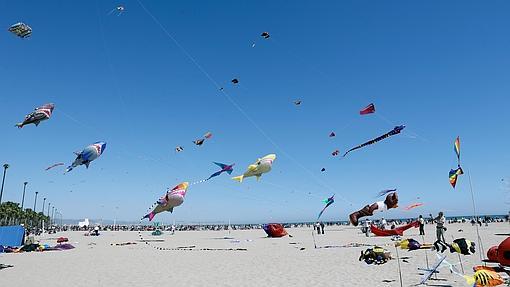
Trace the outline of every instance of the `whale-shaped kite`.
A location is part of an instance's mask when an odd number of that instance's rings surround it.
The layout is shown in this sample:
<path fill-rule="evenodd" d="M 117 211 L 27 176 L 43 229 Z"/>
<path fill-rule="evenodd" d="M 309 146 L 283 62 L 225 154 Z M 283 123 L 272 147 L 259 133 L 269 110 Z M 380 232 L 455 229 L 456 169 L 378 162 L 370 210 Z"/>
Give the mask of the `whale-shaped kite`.
<path fill-rule="evenodd" d="M 148 214 L 142 218 L 148 218 L 151 222 L 155 215 L 162 212 L 167 211 L 172 213 L 174 207 L 180 206 L 184 201 L 184 200 L 189 184 L 188 182 L 184 182 L 179 184 L 172 189 L 167 192 L 165 196 L 161 197 L 157 202 L 157 206 Z"/>
<path fill-rule="evenodd" d="M 75 160 L 72 164 L 71 166 L 67 167 L 66 172 L 70 171 L 74 168 L 80 165 L 84 165 L 88 168 L 90 163 L 94 160 L 98 158 L 104 151 L 106 147 L 106 143 L 104 142 L 97 142 L 93 144 L 88 146 L 80 152 L 74 152 L 77 156 Z"/>
<path fill-rule="evenodd" d="M 249 177 L 256 176 L 256 177 L 258 181 L 261 176 L 261 175 L 270 171 L 271 170 L 273 161 L 277 158 L 275 154 L 269 154 L 259 159 L 253 164 L 249 165 L 247 171 L 242 175 L 231 178 L 233 179 L 242 182 L 245 177 Z"/>

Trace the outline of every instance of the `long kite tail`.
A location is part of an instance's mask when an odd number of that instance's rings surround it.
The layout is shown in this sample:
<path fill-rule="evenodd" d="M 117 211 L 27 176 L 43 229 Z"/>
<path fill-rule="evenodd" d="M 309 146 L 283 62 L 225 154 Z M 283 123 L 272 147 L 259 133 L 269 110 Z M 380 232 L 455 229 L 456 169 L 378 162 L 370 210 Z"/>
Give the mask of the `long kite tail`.
<path fill-rule="evenodd" d="M 361 148 L 378 142 L 389 137 L 400 133 L 401 130 L 395 128 L 389 132 L 383 135 L 371 140 L 352 148 L 346 152 L 343 156 L 344 157 L 350 152 Z"/>

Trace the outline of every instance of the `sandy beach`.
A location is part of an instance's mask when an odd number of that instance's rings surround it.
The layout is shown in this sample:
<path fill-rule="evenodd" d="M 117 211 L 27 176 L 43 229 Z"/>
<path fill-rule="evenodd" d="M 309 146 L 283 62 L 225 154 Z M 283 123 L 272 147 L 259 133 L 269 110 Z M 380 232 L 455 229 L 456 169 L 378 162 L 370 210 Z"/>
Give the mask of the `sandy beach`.
<path fill-rule="evenodd" d="M 311 228 L 291 228 L 287 231 L 294 237 L 266 238 L 263 230 L 249 230 L 231 231 L 230 235 L 225 231 L 199 231 L 177 232 L 174 236 L 167 232 L 157 238 L 148 232 L 143 234 L 144 239 L 163 239 L 165 242 L 152 242 L 148 245 L 139 241 L 138 232 L 103 232 L 99 237 L 86 237 L 83 232 L 70 232 L 40 236 L 40 242 L 55 245 L 55 237 L 66 236 L 76 248 L 72 250 L 10 254 L 0 254 L 0 263 L 15 265 L 0 272 L 0 286 L 155 286 L 160 285 L 183 286 L 400 286 L 397 259 L 377 266 L 358 261 L 359 253 L 367 247 L 339 247 L 352 243 L 377 244 L 389 249 L 395 258 L 395 249 L 390 238 L 374 237 L 367 238 L 356 228 L 349 226 L 327 227 L 324 235 L 314 235 L 318 249 L 314 247 Z M 430 265 L 436 260 L 434 251 L 419 250 L 410 252 L 398 249 L 400 257 L 409 257 L 405 262 L 401 260 L 403 286 L 409 286 L 419 283 L 421 276 L 418 267 L 426 267 L 427 256 Z M 485 250 L 506 238 L 494 234 L 510 232 L 509 223 L 492 223 L 487 227 L 483 226 L 479 228 Z M 469 224 L 449 224 L 447 234 L 448 239 L 464 237 L 476 241 L 476 229 Z M 444 286 L 467 286 L 464 279 L 443 268 L 438 275 L 438 279 L 428 283 Z M 472 274 L 471 267 L 480 264 L 479 254 L 460 257 L 466 274 Z M 190 249 L 248 249 L 245 251 L 223 250 L 156 250 L 156 247 L 173 248 L 195 246 Z M 427 225 L 425 241 L 431 244 L 434 240 L 434 225 Z M 447 251 L 447 260 L 451 263 L 458 263 L 458 254 Z M 404 235 L 421 240 L 416 229 L 411 229 Z M 137 242 L 137 245 L 114 246 L 110 243 Z"/>

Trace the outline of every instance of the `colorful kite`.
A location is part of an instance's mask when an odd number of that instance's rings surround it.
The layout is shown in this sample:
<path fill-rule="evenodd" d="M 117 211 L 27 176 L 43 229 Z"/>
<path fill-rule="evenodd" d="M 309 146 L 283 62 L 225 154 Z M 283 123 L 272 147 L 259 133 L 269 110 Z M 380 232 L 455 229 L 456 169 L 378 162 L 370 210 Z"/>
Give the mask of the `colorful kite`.
<path fill-rule="evenodd" d="M 17 36 L 21 38 L 23 38 L 30 37 L 32 33 L 32 28 L 26 24 L 21 22 L 20 22 L 11 26 L 8 30 Z"/>
<path fill-rule="evenodd" d="M 174 208 L 181 205 L 184 201 L 184 200 L 189 184 L 188 182 L 183 182 L 176 186 L 165 194 L 166 195 L 162 197 L 157 201 L 156 206 L 149 214 L 145 215 L 142 219 L 147 218 L 152 221 L 155 215 L 162 212 L 167 211 L 172 213 Z"/>
<path fill-rule="evenodd" d="M 454 143 L 454 150 L 457 156 L 458 160 L 458 165 L 460 165 L 460 139 L 461 138 L 457 137 Z"/>
<path fill-rule="evenodd" d="M 371 114 L 375 112 L 375 105 L 372 103 L 370 103 L 370 104 L 361 110 L 359 111 L 360 115 L 364 115 Z"/>
<path fill-rule="evenodd" d="M 253 164 L 249 165 L 247 171 L 242 175 L 231 178 L 237 181 L 242 182 L 244 178 L 249 177 L 255 176 L 258 181 L 262 174 L 269 172 L 270 170 L 271 172 L 273 162 L 276 158 L 276 154 L 269 154 L 259 159 Z"/>
<path fill-rule="evenodd" d="M 455 188 L 458 176 L 464 174 L 462 169 L 459 164 L 458 169 L 451 169 L 449 173 L 449 179 L 450 183 L 455 190 Z"/>
<path fill-rule="evenodd" d="M 352 148 L 346 152 L 343 156 L 344 157 L 349 153 L 354 150 L 359 149 L 366 146 L 371 145 L 389 137 L 395 135 L 399 134 L 405 127 L 404 125 L 399 125 L 401 126 L 396 126 L 394 129 L 387 133 L 372 140 L 366 142 L 353 148 Z"/>
<path fill-rule="evenodd" d="M 208 180 L 212 178 L 220 175 L 221 173 L 226 172 L 230 175 L 232 173 L 234 164 L 229 165 L 221 163 L 213 162 L 213 163 L 221 168 L 221 170 L 214 173 L 208 178 L 205 180 Z"/>
<path fill-rule="evenodd" d="M 407 211 L 417 207 L 423 206 L 423 203 L 415 203 L 413 204 L 412 204 L 404 208 L 404 210 L 406 210 Z"/>
<path fill-rule="evenodd" d="M 207 132 L 206 134 L 205 132 L 204 138 L 206 139 L 210 139 L 212 137 L 212 133 L 211 132 Z"/>
<path fill-rule="evenodd" d="M 51 116 L 54 108 L 54 104 L 50 103 L 44 105 L 40 107 L 35 108 L 33 112 L 25 116 L 25 120 L 21 123 L 17 123 L 15 126 L 19 128 L 21 128 L 25 125 L 31 124 L 35 124 L 37 126 L 43 121 L 48 120 Z"/>
<path fill-rule="evenodd" d="M 80 165 L 85 165 L 87 169 L 88 168 L 90 163 L 94 160 L 98 158 L 104 151 L 106 147 L 106 143 L 104 142 L 97 142 L 93 144 L 88 146 L 80 152 L 76 152 L 74 153 L 78 156 L 77 157 L 71 166 L 67 167 L 66 172 L 70 171 L 74 168 Z"/>
<path fill-rule="evenodd" d="M 57 166 L 60 166 L 65 164 L 63 163 L 56 163 L 50 166 L 45 169 L 47 171 Z"/>
<path fill-rule="evenodd" d="M 324 207 L 320 212 L 318 216 L 317 220 L 319 220 L 321 216 L 326 209 L 328 207 L 334 203 L 334 195 L 322 201 L 326 204 Z"/>
<path fill-rule="evenodd" d="M 329 135 L 329 137 L 334 137 L 337 135 L 333 132 L 332 131 Z"/>
<path fill-rule="evenodd" d="M 380 197 L 385 195 L 389 193 L 397 191 L 397 189 L 387 189 L 379 192 L 377 197 Z"/>

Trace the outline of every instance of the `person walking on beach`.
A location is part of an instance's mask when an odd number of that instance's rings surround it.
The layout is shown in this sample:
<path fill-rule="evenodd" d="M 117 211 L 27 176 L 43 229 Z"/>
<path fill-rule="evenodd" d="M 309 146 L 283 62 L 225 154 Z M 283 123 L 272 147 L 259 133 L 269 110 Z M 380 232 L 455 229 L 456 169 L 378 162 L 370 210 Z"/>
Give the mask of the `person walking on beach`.
<path fill-rule="evenodd" d="M 320 236 L 321 232 L 320 228 L 320 224 L 318 221 L 315 226 L 317 231 L 317 235 L 318 233 Z"/>
<path fill-rule="evenodd" d="M 323 222 L 320 222 L 321 234 L 324 234 L 324 228 L 325 226 Z"/>
<path fill-rule="evenodd" d="M 425 235 L 424 228 L 425 222 L 422 215 L 419 215 L 419 220 L 418 218 L 419 226 L 420 235 Z"/>
<path fill-rule="evenodd" d="M 446 229 L 445 225 L 446 221 L 445 217 L 442 211 L 440 211 L 437 217 L 432 219 L 436 224 L 436 242 L 434 242 L 434 245 L 435 249 L 439 251 L 439 247 L 441 246 L 441 252 L 444 252 L 447 248 L 445 238 L 444 236 Z M 430 216 L 432 217 L 431 213 Z"/>

